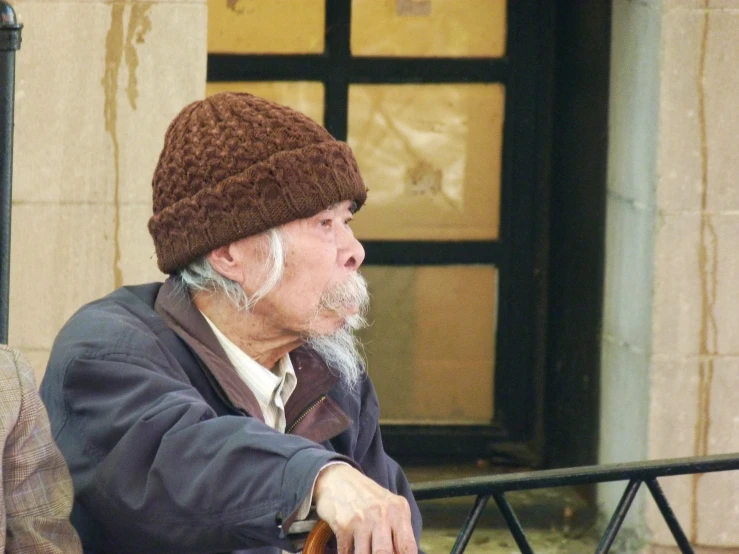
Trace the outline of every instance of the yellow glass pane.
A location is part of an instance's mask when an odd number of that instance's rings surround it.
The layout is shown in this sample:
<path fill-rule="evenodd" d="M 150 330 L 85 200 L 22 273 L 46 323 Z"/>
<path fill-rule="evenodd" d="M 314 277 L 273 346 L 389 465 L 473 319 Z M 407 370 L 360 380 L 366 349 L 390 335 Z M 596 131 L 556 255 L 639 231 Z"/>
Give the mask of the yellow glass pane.
<path fill-rule="evenodd" d="M 321 53 L 324 49 L 325 23 L 325 0 L 208 0 L 208 52 L 213 53 L 256 54 Z"/>
<path fill-rule="evenodd" d="M 412 424 L 489 424 L 493 416 L 493 395 L 497 298 L 497 269 L 491 266 L 400 267 L 366 266 L 362 271 L 369 283 L 372 302 L 370 313 L 371 326 L 362 333 L 370 373 L 380 398 L 382 422 Z"/>
<path fill-rule="evenodd" d="M 355 85 L 350 87 L 348 141 L 353 149 L 369 192 L 367 203 L 355 220 L 353 226 L 358 238 L 379 240 L 474 240 L 497 239 L 499 227 L 501 159 L 504 106 L 504 87 L 498 84 L 453 84 L 449 85 Z"/>
<path fill-rule="evenodd" d="M 450 57 L 501 57 L 505 54 L 506 32 L 506 0 L 352 0 L 351 43 L 352 54 L 359 56 L 405 56 L 420 57 L 427 56 Z"/>
<path fill-rule="evenodd" d="M 246 92 L 290 107 L 303 113 L 318 123 L 323 124 L 324 104 L 324 85 L 319 82 L 210 82 L 206 84 L 206 96 L 222 92 Z"/>

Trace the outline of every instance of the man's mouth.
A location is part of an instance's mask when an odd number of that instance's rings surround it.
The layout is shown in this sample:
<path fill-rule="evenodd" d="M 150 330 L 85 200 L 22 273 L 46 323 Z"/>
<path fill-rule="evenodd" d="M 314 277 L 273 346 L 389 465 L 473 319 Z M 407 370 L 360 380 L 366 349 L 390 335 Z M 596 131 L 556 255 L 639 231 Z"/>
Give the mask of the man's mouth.
<path fill-rule="evenodd" d="M 366 309 L 368 300 L 368 296 L 365 282 L 359 274 L 355 274 L 345 281 L 336 286 L 321 298 L 319 309 L 325 313 L 327 312 L 335 314 L 346 320 L 357 316 L 361 317 Z"/>
<path fill-rule="evenodd" d="M 345 315 L 355 315 L 360 312 L 359 311 L 359 305 L 355 303 L 351 303 L 344 305 L 341 310 Z"/>

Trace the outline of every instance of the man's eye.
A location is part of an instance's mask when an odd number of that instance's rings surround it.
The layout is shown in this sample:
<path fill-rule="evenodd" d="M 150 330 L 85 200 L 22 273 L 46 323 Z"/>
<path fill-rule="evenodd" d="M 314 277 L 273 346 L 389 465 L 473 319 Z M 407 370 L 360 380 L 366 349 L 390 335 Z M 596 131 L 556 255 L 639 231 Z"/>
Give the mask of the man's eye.
<path fill-rule="evenodd" d="M 320 225 L 324 227 L 330 227 L 332 223 L 331 219 L 323 219 L 321 220 L 320 221 Z"/>

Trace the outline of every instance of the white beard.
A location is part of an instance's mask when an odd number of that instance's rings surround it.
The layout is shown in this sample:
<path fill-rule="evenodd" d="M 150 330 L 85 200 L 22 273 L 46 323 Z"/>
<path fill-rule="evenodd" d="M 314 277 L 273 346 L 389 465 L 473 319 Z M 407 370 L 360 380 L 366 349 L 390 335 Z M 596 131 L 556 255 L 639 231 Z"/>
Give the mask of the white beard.
<path fill-rule="evenodd" d="M 355 335 L 355 331 L 364 328 L 367 324 L 365 317 L 369 306 L 369 296 L 366 282 L 360 274 L 354 273 L 350 278 L 334 287 L 321 298 L 318 310 L 332 310 L 340 313 L 348 305 L 358 307 L 358 314 L 347 317 L 344 325 L 332 333 L 324 336 L 310 334 L 306 343 L 322 358 L 331 370 L 336 372 L 350 388 L 355 388 L 360 380 L 365 362 L 361 343 Z"/>

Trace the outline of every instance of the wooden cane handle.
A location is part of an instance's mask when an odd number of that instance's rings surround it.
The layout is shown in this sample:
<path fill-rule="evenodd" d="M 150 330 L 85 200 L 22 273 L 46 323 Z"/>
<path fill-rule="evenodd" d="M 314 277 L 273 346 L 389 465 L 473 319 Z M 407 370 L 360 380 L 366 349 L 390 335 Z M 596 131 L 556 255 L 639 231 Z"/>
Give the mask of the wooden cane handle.
<path fill-rule="evenodd" d="M 332 537 L 333 533 L 329 525 L 324 520 L 319 520 L 310 532 L 303 548 L 303 554 L 323 554 L 329 541 Z"/>

